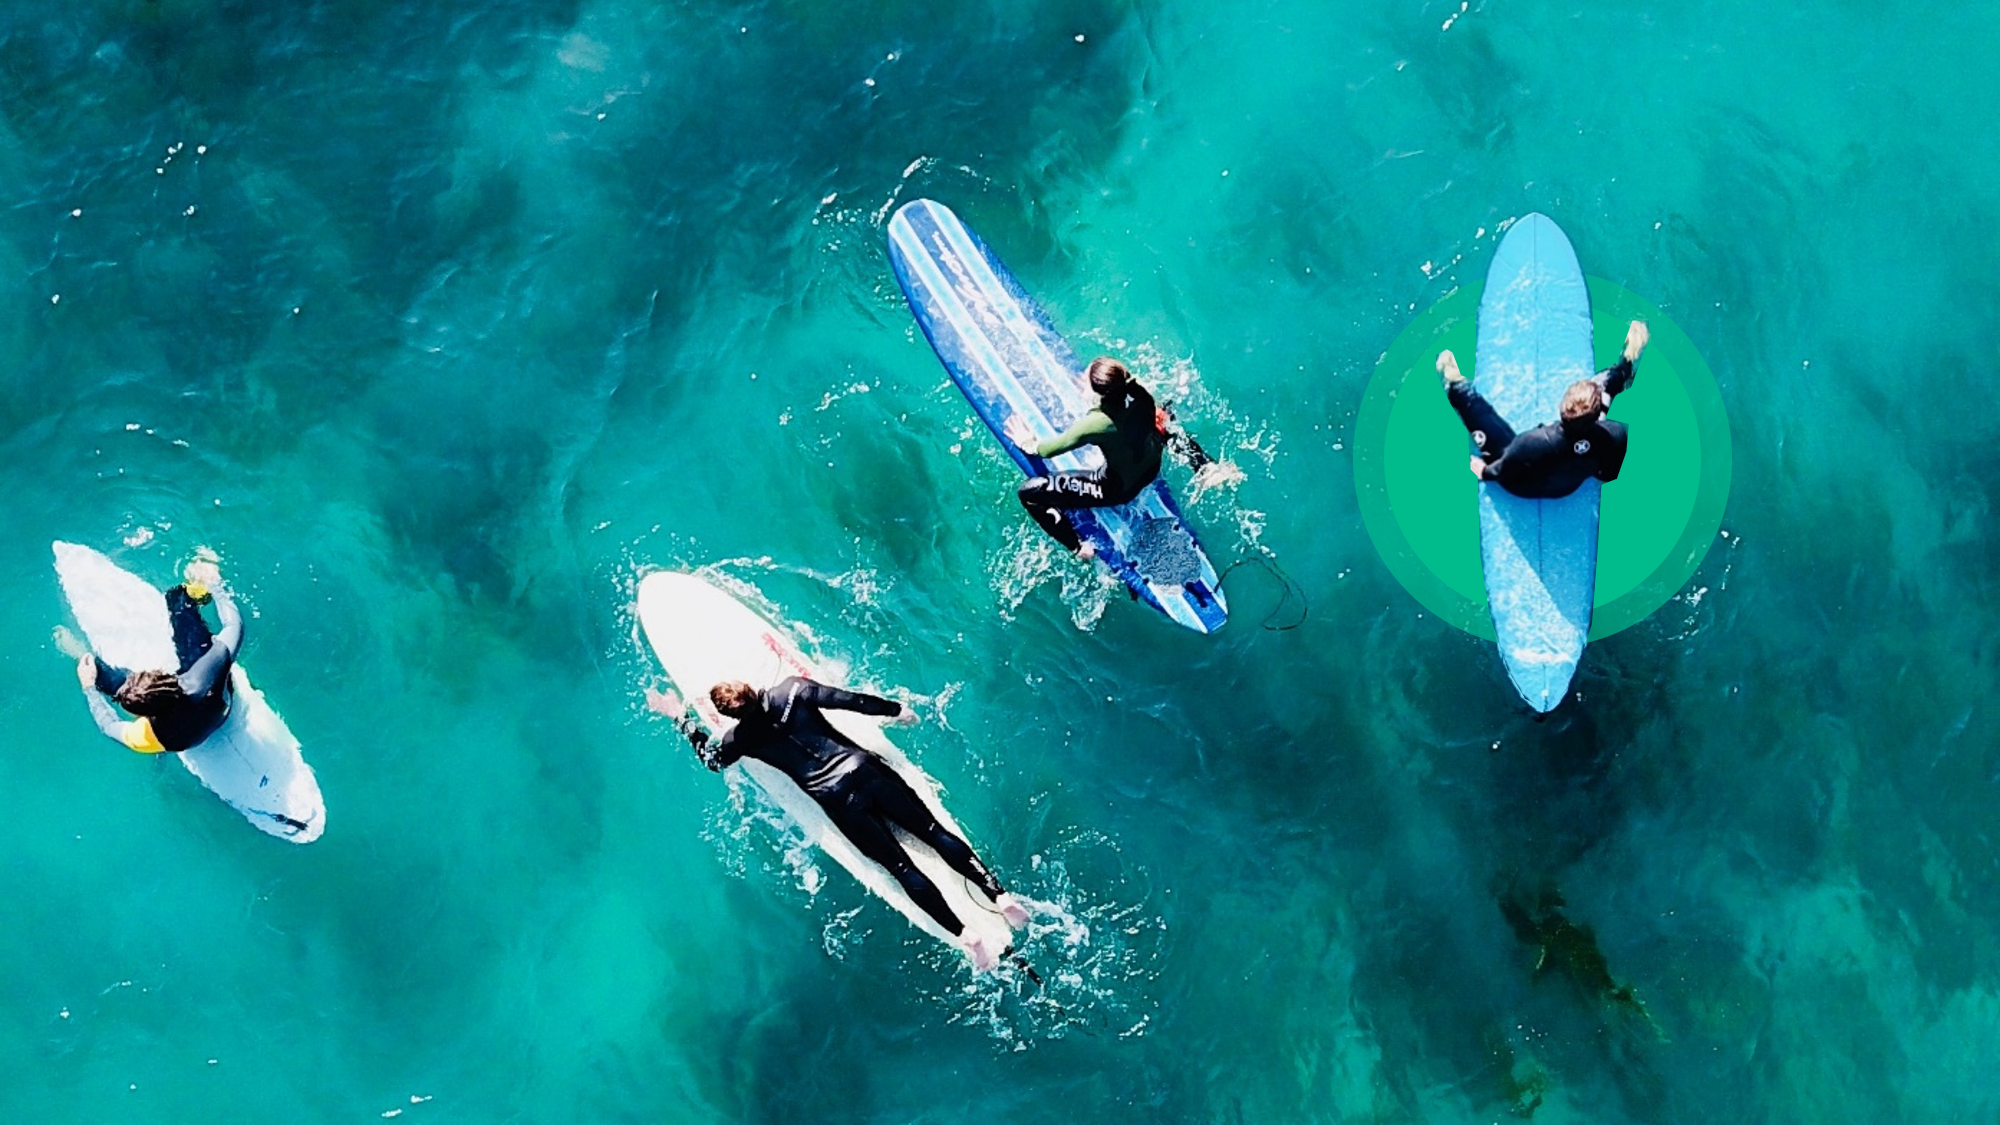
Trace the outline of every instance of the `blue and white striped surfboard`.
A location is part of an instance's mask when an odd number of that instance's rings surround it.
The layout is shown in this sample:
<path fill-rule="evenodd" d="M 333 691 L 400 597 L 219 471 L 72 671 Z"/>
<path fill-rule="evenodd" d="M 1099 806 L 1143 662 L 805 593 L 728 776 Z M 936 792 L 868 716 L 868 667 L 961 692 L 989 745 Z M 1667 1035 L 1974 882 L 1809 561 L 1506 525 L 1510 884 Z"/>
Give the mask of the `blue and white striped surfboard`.
<path fill-rule="evenodd" d="M 889 252 L 894 271 L 915 317 L 949 375 L 1026 475 L 1100 467 L 1100 453 L 1090 446 L 1043 461 L 1021 452 L 1004 436 L 1010 415 L 1025 417 L 1039 438 L 1055 437 L 1091 408 L 1092 400 L 1075 354 L 1047 317 L 990 249 L 944 205 L 920 198 L 901 207 L 888 222 Z M 1128 505 L 1068 512 L 1084 539 L 1096 545 L 1097 557 L 1139 597 L 1182 625 L 1206 634 L 1218 629 L 1228 618 L 1219 578 L 1163 480 L 1157 480 Z"/>
<path fill-rule="evenodd" d="M 1538 712 L 1549 712 L 1563 700 L 1578 666 L 1590 631 L 1598 540 L 1600 481 L 1589 479 L 1571 495 L 1555 500 L 1516 497 L 1492 481 L 1478 486 L 1482 552 L 1487 591 L 1502 660 L 1519 694 Z M 1556 418 L 1563 393 L 1572 382 L 1592 376 L 1591 314 L 1586 282 L 1572 246 L 1556 223 L 1536 212 L 1513 224 L 1494 253 L 1478 315 L 1475 385 L 1518 434 Z"/>

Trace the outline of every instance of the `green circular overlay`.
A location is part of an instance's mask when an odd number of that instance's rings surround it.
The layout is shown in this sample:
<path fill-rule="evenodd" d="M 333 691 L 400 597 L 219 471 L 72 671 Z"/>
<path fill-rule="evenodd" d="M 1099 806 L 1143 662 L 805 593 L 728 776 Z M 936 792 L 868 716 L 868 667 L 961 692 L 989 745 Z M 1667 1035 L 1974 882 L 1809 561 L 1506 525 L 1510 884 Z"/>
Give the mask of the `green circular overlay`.
<path fill-rule="evenodd" d="M 1731 434 L 1717 384 L 1692 342 L 1657 307 L 1616 284 L 1589 276 L 1597 367 L 1601 370 L 1617 360 L 1629 320 L 1643 320 L 1651 332 L 1632 387 L 1616 398 L 1610 416 L 1630 426 L 1630 450 L 1619 477 L 1602 491 L 1595 597 L 1589 640 L 1610 636 L 1648 617 L 1675 595 L 1692 575 L 1719 532 L 1731 476 Z M 1482 285 L 1470 285 L 1439 301 L 1402 332 L 1377 366 L 1360 408 L 1355 435 L 1356 482 L 1368 535 L 1392 572 L 1419 602 L 1450 624 L 1490 641 L 1495 635 L 1484 587 L 1475 481 L 1468 470 L 1471 442 L 1444 392 L 1434 364 L 1439 350 L 1450 348 L 1477 384 L 1476 323 Z"/>

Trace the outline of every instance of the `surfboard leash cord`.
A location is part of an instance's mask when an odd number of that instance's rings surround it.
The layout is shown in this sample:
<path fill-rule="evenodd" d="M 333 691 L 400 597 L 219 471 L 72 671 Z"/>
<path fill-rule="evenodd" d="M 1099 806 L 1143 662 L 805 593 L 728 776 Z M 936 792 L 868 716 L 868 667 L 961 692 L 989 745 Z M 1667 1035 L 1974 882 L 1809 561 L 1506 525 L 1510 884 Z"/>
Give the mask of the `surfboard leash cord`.
<path fill-rule="evenodd" d="M 1010 958 L 1013 964 L 1023 971 L 1038 988 L 1045 987 L 1042 978 L 1022 954 L 1018 952 L 1011 942 L 1002 953 L 1003 957 Z M 972 880 L 960 875 L 968 900 L 985 912 L 998 916 L 1003 912 L 988 906 L 982 900 L 985 892 Z"/>
<path fill-rule="evenodd" d="M 1218 588 L 1225 583 L 1230 574 L 1246 564 L 1254 563 L 1260 566 L 1281 584 L 1285 591 L 1280 600 L 1259 624 L 1265 631 L 1289 631 L 1303 624 L 1309 613 L 1309 603 L 1298 583 L 1280 568 L 1269 551 L 1259 548 L 1252 552 L 1246 552 L 1222 571 L 1217 580 Z M 1298 602 L 1297 618 L 1287 624 L 1279 625 L 1270 624 L 1293 599 Z"/>

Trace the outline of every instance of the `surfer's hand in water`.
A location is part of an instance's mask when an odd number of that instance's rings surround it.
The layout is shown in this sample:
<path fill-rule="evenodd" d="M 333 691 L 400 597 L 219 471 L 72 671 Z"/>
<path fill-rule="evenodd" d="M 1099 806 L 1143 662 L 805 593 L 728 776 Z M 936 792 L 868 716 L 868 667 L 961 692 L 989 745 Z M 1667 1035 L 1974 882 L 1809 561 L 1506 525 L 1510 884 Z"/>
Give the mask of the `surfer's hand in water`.
<path fill-rule="evenodd" d="M 916 725 L 921 720 L 914 708 L 909 703 L 899 703 L 900 711 L 888 720 L 890 725 L 901 727 L 908 727 Z"/>
<path fill-rule="evenodd" d="M 76 666 L 77 675 L 80 686 L 88 690 L 95 689 L 97 669 L 95 658 L 89 652 L 80 657 Z"/>
<path fill-rule="evenodd" d="M 1623 352 L 1623 358 L 1628 361 L 1637 361 L 1649 341 L 1649 330 L 1643 321 L 1634 320 L 1629 325 Z"/>
<path fill-rule="evenodd" d="M 1095 558 L 1097 552 L 1096 545 L 1092 542 L 1085 539 L 1079 546 L 1075 553 L 1078 558 L 1085 561 L 1089 561 Z"/>
<path fill-rule="evenodd" d="M 681 699 L 673 691 L 663 691 L 649 686 L 646 690 L 646 703 L 649 709 L 658 714 L 671 718 L 679 717 L 685 711 L 685 706 Z"/>
<path fill-rule="evenodd" d="M 1198 499 L 1201 494 L 1212 488 L 1230 486 L 1242 483 L 1246 478 L 1242 470 L 1230 461 L 1210 461 L 1199 468 L 1193 475 L 1193 497 Z"/>
<path fill-rule="evenodd" d="M 1475 455 L 1470 458 L 1470 469 L 1473 475 L 1479 479 L 1484 480 L 1484 472 L 1488 464 L 1479 457 Z"/>
<path fill-rule="evenodd" d="M 54 628 L 52 635 L 53 643 L 62 654 L 73 659 L 79 659 L 90 653 L 86 644 L 65 626 L 59 625 Z"/>
<path fill-rule="evenodd" d="M 221 576 L 216 562 L 210 557 L 198 557 L 186 565 L 183 572 L 185 582 L 213 589 L 221 585 Z"/>

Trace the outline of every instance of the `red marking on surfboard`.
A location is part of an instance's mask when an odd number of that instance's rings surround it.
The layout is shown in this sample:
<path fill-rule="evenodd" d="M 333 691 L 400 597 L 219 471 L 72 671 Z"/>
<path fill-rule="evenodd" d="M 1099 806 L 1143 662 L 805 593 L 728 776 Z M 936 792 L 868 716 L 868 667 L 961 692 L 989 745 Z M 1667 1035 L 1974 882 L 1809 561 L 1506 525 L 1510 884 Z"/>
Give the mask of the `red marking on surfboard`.
<path fill-rule="evenodd" d="M 797 655 L 793 652 L 772 632 L 767 631 L 761 636 L 765 645 L 793 674 L 800 676 L 809 676 L 809 670 Z"/>

